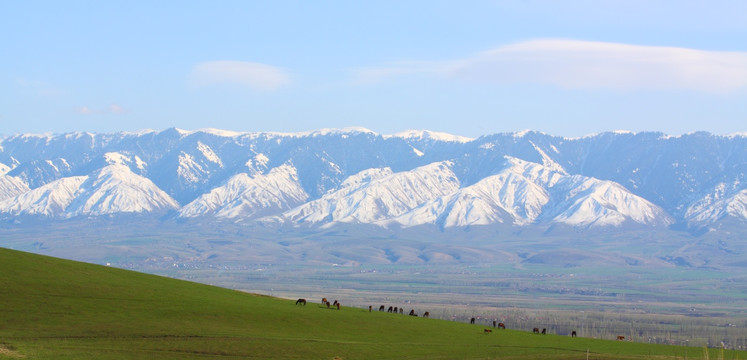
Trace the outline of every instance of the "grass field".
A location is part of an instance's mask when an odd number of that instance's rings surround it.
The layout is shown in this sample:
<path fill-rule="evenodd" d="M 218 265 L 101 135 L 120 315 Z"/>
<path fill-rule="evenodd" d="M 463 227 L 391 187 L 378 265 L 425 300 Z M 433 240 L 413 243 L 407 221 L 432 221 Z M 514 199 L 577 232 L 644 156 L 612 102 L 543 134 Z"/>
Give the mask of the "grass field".
<path fill-rule="evenodd" d="M 747 353 L 710 348 L 707 357 L 703 348 L 657 345 L 552 335 L 534 335 L 527 331 L 511 330 L 493 330 L 492 334 L 484 335 L 484 325 L 374 312 L 358 308 L 326 309 L 310 298 L 307 306 L 297 306 L 291 301 L 117 269 L 0 249 L 0 358 L 51 359 L 275 359 L 587 359 L 747 359 Z"/>

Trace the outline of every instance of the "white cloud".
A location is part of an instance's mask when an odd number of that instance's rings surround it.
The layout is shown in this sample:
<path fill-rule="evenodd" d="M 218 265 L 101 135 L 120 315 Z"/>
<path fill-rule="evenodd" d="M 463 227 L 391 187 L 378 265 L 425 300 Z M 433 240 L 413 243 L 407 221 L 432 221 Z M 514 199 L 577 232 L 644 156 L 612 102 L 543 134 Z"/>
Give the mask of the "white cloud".
<path fill-rule="evenodd" d="M 113 113 L 122 114 L 126 112 L 124 108 L 122 106 L 115 104 L 111 104 L 108 109 L 110 113 Z"/>
<path fill-rule="evenodd" d="M 108 108 L 102 109 L 93 109 L 87 106 L 82 106 L 75 111 L 80 114 L 88 115 L 95 114 L 123 114 L 127 112 L 122 106 L 115 104 L 110 104 Z"/>
<path fill-rule="evenodd" d="M 236 84 L 263 91 L 272 91 L 290 83 L 290 76 L 282 69 L 268 65 L 259 63 L 235 61 L 211 61 L 198 64 L 193 67 L 190 76 L 190 80 L 192 84 L 199 87 L 220 84 Z"/>
<path fill-rule="evenodd" d="M 85 106 L 78 108 L 77 111 L 80 114 L 94 114 L 95 112 L 95 111 L 86 106 Z"/>
<path fill-rule="evenodd" d="M 560 39 L 538 39 L 505 46 L 478 54 L 472 57 L 453 61 L 396 63 L 389 66 L 364 69 L 357 71 L 358 80 L 364 82 L 375 82 L 390 78 L 416 74 L 445 77 L 485 83 L 539 83 L 550 84 L 565 88 L 638 89 L 682 89 L 712 92 L 730 92 L 747 87 L 747 53 L 710 51 L 672 47 L 647 46 Z"/>

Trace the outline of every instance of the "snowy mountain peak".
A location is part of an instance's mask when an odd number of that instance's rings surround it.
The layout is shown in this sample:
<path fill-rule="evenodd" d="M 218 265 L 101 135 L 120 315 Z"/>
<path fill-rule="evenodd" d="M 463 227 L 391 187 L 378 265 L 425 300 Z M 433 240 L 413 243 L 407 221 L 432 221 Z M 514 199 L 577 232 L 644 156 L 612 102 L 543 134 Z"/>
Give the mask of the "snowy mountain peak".
<path fill-rule="evenodd" d="M 466 143 L 470 142 L 474 140 L 474 138 L 465 137 L 441 132 L 437 132 L 426 130 L 408 130 L 402 132 L 396 133 L 392 135 L 385 135 L 384 138 L 399 138 L 411 140 L 426 140 L 426 139 L 445 142 L 449 142 Z"/>
<path fill-rule="evenodd" d="M 90 176 L 80 186 L 79 192 L 65 211 L 69 216 L 90 215 L 101 215 L 117 213 L 141 213 L 160 212 L 178 208 L 179 204 L 159 188 L 150 180 L 134 173 L 127 166 L 118 164 L 107 166 L 95 172 Z"/>
<path fill-rule="evenodd" d="M 257 175 L 252 177 L 245 173 L 234 175 L 223 185 L 212 190 L 180 209 L 179 216 L 184 218 L 213 215 L 219 218 L 226 218 L 233 219 L 237 218 L 248 219 L 263 215 L 273 214 L 289 209 L 302 203 L 308 199 L 308 195 L 304 191 L 299 183 L 297 171 L 293 166 L 287 164 L 273 169 L 267 175 Z"/>
<path fill-rule="evenodd" d="M 340 222 L 349 223 L 373 223 L 401 215 L 425 202 L 455 191 L 459 188 L 459 181 L 451 168 L 452 162 L 445 161 L 426 165 L 406 172 L 386 174 L 387 169 L 357 174 L 355 178 L 344 181 L 348 186 L 325 195 L 321 198 L 305 204 L 284 214 L 283 217 L 297 223 L 311 224 Z"/>

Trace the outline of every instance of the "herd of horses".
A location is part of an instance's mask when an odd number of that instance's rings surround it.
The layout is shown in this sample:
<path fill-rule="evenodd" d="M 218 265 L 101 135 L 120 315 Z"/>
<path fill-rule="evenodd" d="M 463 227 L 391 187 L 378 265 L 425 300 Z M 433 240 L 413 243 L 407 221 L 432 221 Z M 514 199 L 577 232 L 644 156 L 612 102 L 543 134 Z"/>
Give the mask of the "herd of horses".
<path fill-rule="evenodd" d="M 404 308 L 395 306 L 389 306 L 387 309 L 385 305 L 378 306 L 378 312 L 383 312 L 385 311 L 389 313 L 400 314 L 404 314 Z M 333 308 L 340 310 L 341 303 L 337 300 L 330 304 L 326 297 L 321 299 L 321 304 L 326 306 L 328 309 Z M 540 334 L 544 335 L 548 332 L 546 328 L 540 329 L 536 327 L 531 331 L 535 334 Z M 493 328 L 502 329 L 507 329 L 504 323 L 498 323 L 494 320 L 492 324 Z M 305 306 L 308 301 L 304 298 L 299 298 L 295 304 Z M 492 329 L 488 328 L 484 328 L 484 334 L 492 334 Z M 408 315 L 417 317 L 418 315 L 413 308 Z M 426 318 L 430 318 L 430 313 L 427 311 L 423 313 L 422 317 Z M 470 317 L 470 324 L 475 324 L 476 320 L 476 317 Z M 577 337 L 577 333 L 574 329 L 571 333 L 571 337 Z M 374 306 L 370 304 L 368 308 L 369 312 L 373 312 Z M 625 340 L 625 336 L 617 336 L 617 340 Z"/>

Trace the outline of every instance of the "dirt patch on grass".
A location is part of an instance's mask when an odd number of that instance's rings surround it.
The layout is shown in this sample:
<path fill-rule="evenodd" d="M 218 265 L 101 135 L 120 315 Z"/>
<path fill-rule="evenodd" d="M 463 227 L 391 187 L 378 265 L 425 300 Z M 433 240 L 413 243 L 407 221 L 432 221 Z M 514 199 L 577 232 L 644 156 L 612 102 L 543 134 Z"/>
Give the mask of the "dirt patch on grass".
<path fill-rule="evenodd" d="M 0 357 L 21 358 L 25 358 L 25 356 L 21 354 L 16 351 L 9 348 L 4 345 L 0 344 Z"/>

